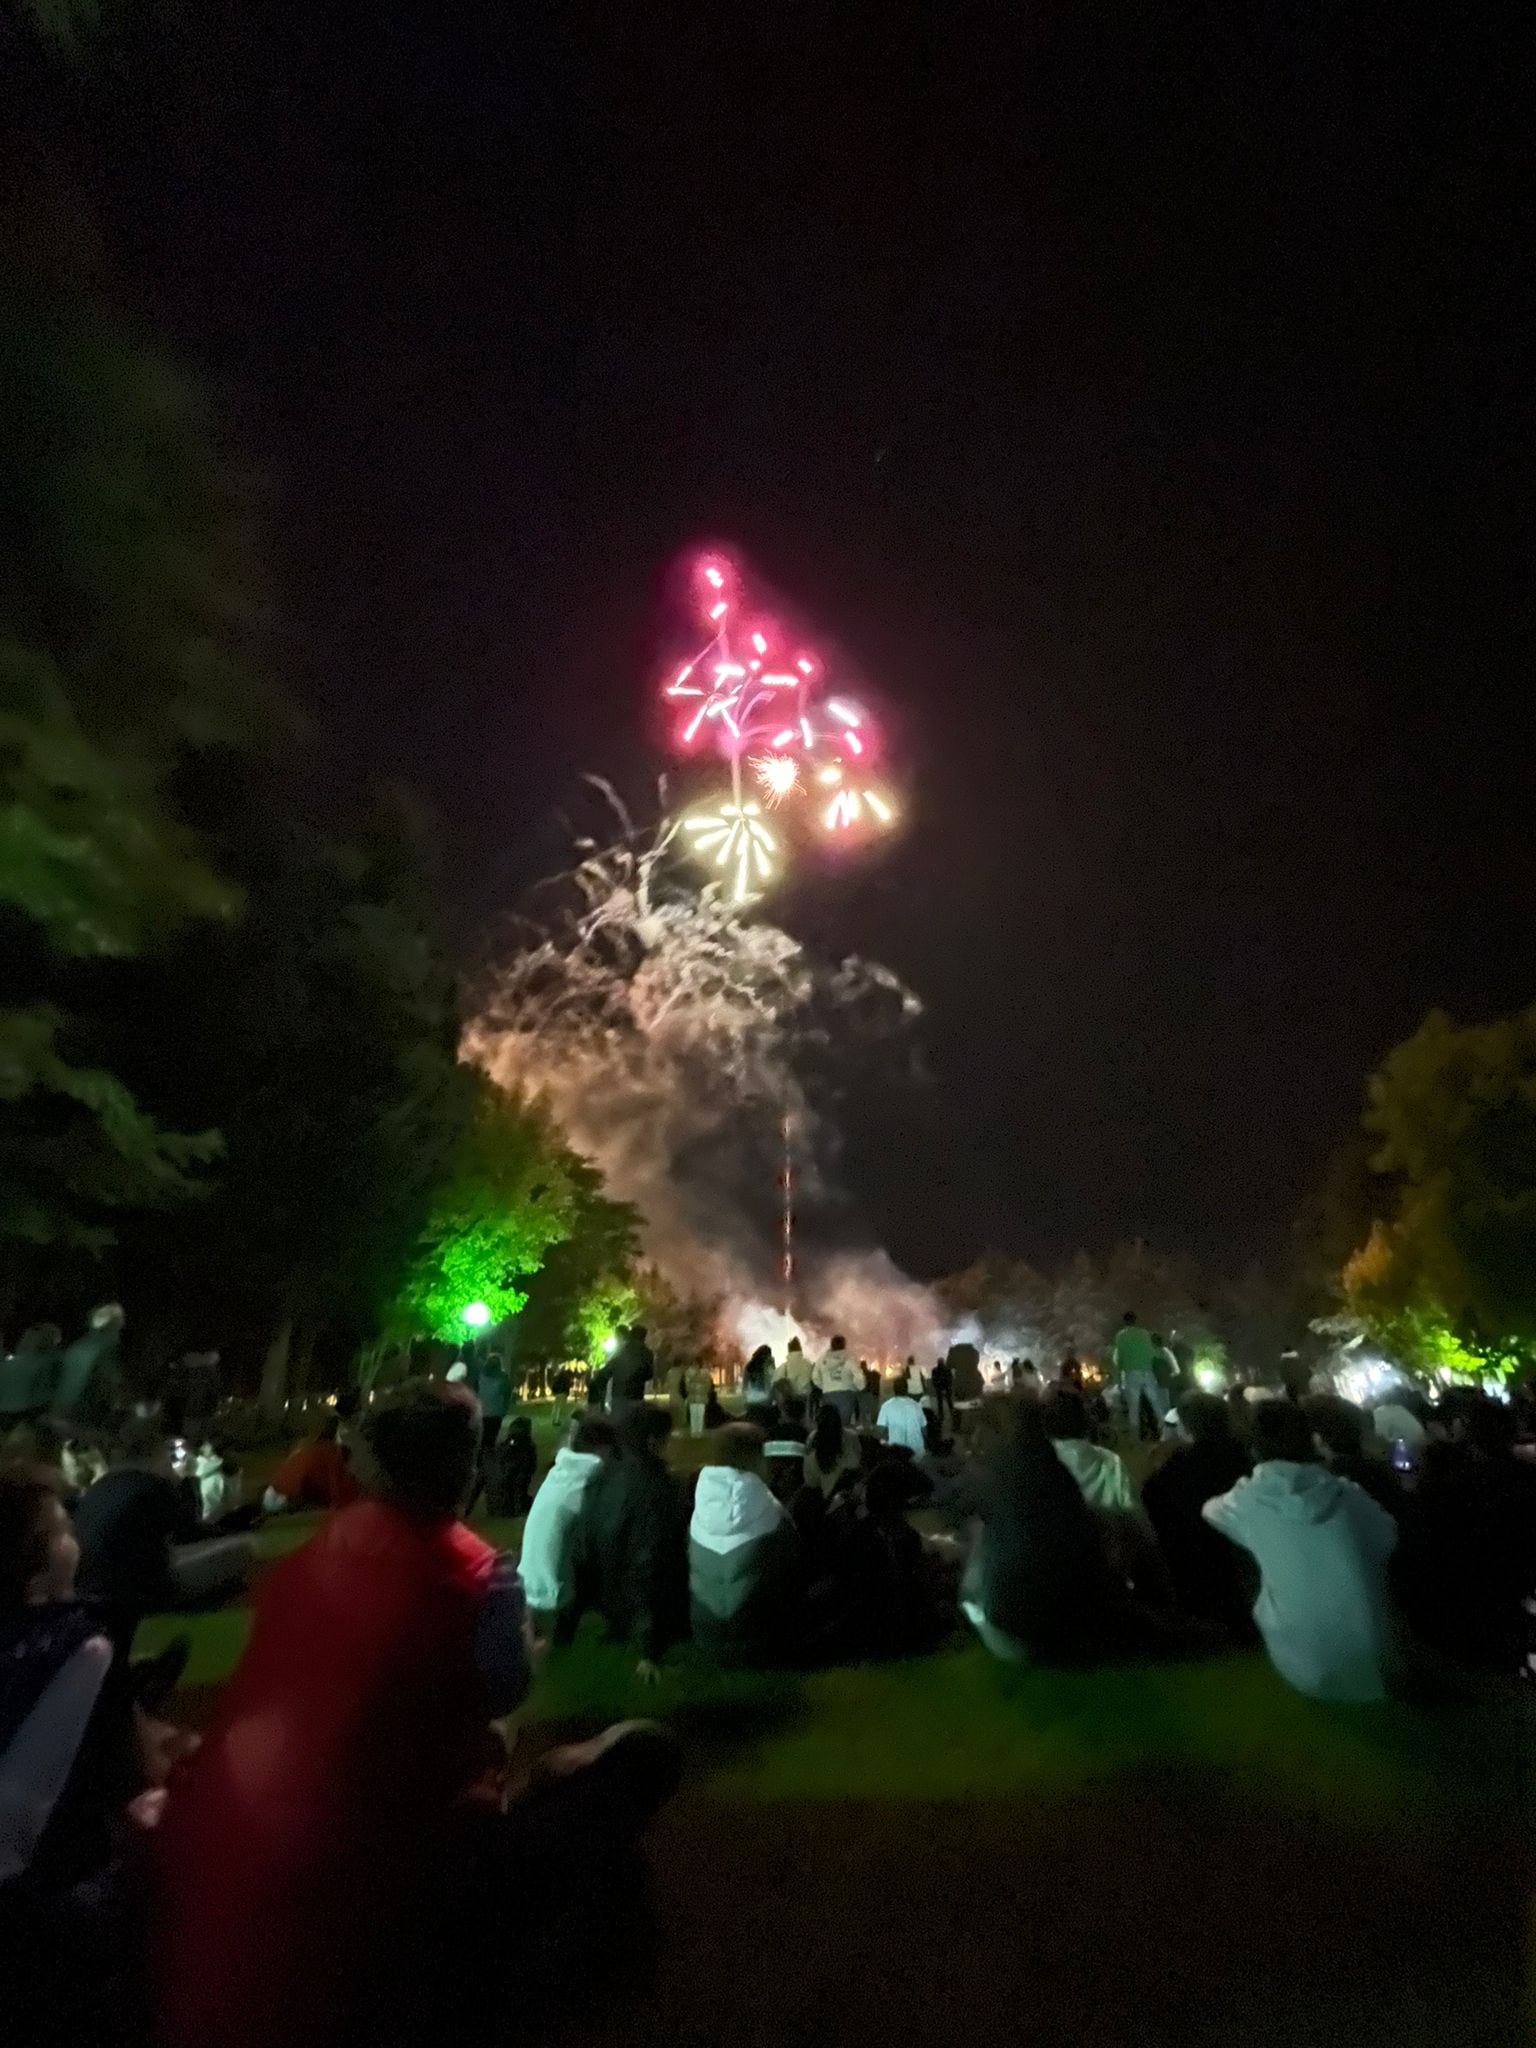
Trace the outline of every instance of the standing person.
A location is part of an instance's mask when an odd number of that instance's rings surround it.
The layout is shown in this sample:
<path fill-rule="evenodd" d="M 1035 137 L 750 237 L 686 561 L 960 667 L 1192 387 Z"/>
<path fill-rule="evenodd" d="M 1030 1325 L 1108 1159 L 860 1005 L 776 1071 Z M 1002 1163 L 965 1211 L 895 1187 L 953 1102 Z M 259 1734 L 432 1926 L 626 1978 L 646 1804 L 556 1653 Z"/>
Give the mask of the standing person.
<path fill-rule="evenodd" d="M 909 1355 L 905 1362 L 905 1380 L 904 1391 L 915 1400 L 921 1401 L 925 1392 L 923 1377 L 914 1355 Z"/>
<path fill-rule="evenodd" d="M 582 1499 L 577 1541 L 577 1586 L 578 1596 L 599 1610 L 611 1638 L 632 1648 L 642 1682 L 654 1682 L 664 1653 L 685 1633 L 686 1579 L 685 1508 L 679 1488 L 668 1471 L 664 1449 L 672 1427 L 668 1409 L 636 1403 L 615 1425 L 620 1455 L 596 1474 Z"/>
<path fill-rule="evenodd" d="M 466 1514 L 472 1509 L 483 1484 L 490 1514 L 501 1518 L 517 1519 L 528 1514 L 532 1488 L 538 1460 L 531 1419 L 527 1414 L 518 1414 L 509 1420 L 503 1438 L 483 1460 Z"/>
<path fill-rule="evenodd" d="M 931 1378 L 931 1388 L 936 1422 L 941 1433 L 947 1425 L 952 1429 L 955 1421 L 954 1378 L 952 1367 L 946 1358 L 940 1358 L 935 1364 Z"/>
<path fill-rule="evenodd" d="M 883 1395 L 883 1382 L 880 1368 L 860 1360 L 860 1367 L 863 1383 L 859 1399 L 858 1420 L 861 1427 L 871 1427 L 875 1425 Z"/>
<path fill-rule="evenodd" d="M 773 1416 L 774 1359 L 770 1347 L 764 1343 L 756 1349 L 748 1360 L 743 1372 L 743 1386 L 746 1418 L 767 1433 Z"/>
<path fill-rule="evenodd" d="M 1276 1671 L 1297 1692 L 1325 1700 L 1370 1701 L 1384 1697 L 1394 1658 L 1386 1568 L 1398 1534 L 1392 1518 L 1353 1483 L 1336 1478 L 1317 1463 L 1311 1428 L 1301 1409 L 1285 1399 L 1258 1403 L 1251 1421 L 1255 1470 L 1226 1493 L 1207 1501 L 1202 1512 L 1209 1525 L 1255 1557 L 1262 1583 L 1252 1614 Z"/>
<path fill-rule="evenodd" d="M 549 1387 L 554 1403 L 552 1419 L 557 1427 L 565 1422 L 569 1408 L 574 1382 L 574 1376 L 569 1366 L 562 1364 L 549 1376 Z"/>
<path fill-rule="evenodd" d="M 655 1358 L 646 1341 L 646 1326 L 638 1324 L 622 1333 L 621 1340 L 609 1366 L 608 1404 L 617 1424 L 626 1413 L 645 1400 L 647 1388 L 655 1378 Z"/>
<path fill-rule="evenodd" d="M 512 1380 L 506 1361 L 499 1352 L 490 1351 L 480 1366 L 475 1383 L 482 1419 L 481 1457 L 483 1466 L 494 1448 L 511 1405 L 512 1397 Z"/>
<path fill-rule="evenodd" d="M 92 1310 L 84 1333 L 62 1351 L 51 1403 L 54 1413 L 69 1420 L 103 1420 L 121 1405 L 120 1349 L 126 1314 L 120 1303 L 106 1303 Z"/>
<path fill-rule="evenodd" d="M 813 1365 L 806 1357 L 800 1340 L 798 1336 L 789 1339 L 784 1367 L 784 1377 L 795 1395 L 803 1402 L 808 1402 L 812 1392 Z"/>
<path fill-rule="evenodd" d="M 517 1803 L 474 1796 L 499 1752 L 487 1723 L 517 1706 L 529 1687 L 525 1599 L 516 1571 L 458 1517 L 478 1459 L 479 1429 L 473 1402 L 451 1388 L 407 1385 L 367 1412 L 359 1464 L 366 1494 L 264 1578 L 249 1644 L 163 1823 L 158 1999 L 164 2048 L 307 2048 L 398 2038 L 401 2017 L 446 2006 L 441 2026 L 468 2039 L 488 2029 L 461 2023 L 452 2001 L 466 1989 L 460 1959 L 493 1941 L 492 1918 L 511 1913 L 531 1957 L 548 1951 L 551 1913 L 569 1907 L 568 1887 L 600 1885 L 603 1924 L 621 1917 L 634 1872 L 622 1858 L 676 1775 L 675 1747 L 656 1730 L 633 1731 L 549 1760 L 545 1784 Z"/>
<path fill-rule="evenodd" d="M 848 1352 L 844 1335 L 835 1334 L 828 1350 L 813 1368 L 812 1383 L 821 1400 L 835 1406 L 844 1427 L 852 1427 L 856 1423 L 859 1400 L 864 1386 L 863 1372 Z"/>
<path fill-rule="evenodd" d="M 1166 1416 L 1180 1388 L 1182 1369 L 1172 1347 L 1161 1333 L 1154 1332 L 1152 1336 L 1154 1354 L 1153 1367 L 1161 1388 L 1158 1413 L 1161 1418 Z"/>
<path fill-rule="evenodd" d="M 1151 1333 L 1140 1324 L 1134 1311 L 1127 1309 L 1112 1346 L 1112 1364 L 1124 1409 L 1127 1428 L 1131 1434 L 1155 1441 L 1161 1436 L 1161 1391 L 1155 1367 L 1155 1344 Z M 1151 1405 L 1150 1428 L 1142 1409 L 1143 1401 Z"/>
<path fill-rule="evenodd" d="M 697 1438 L 704 1434 L 707 1413 L 714 1391 L 713 1377 L 701 1362 L 695 1362 L 686 1369 L 684 1376 L 684 1389 L 686 1397 L 690 1437 Z"/>

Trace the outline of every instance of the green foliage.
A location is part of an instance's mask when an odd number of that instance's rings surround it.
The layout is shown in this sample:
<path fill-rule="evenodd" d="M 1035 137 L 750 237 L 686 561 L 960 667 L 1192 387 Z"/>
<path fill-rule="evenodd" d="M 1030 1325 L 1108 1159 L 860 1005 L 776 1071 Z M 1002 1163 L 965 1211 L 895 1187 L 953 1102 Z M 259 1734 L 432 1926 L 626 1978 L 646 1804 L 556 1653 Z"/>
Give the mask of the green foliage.
<path fill-rule="evenodd" d="M 110 1213 L 117 1208 L 162 1206 L 203 1191 L 192 1169 L 214 1158 L 219 1148 L 215 1133 L 190 1138 L 162 1132 L 114 1074 L 70 1064 L 57 1049 L 58 1017 L 46 1010 L 0 1012 L 0 1209 L 8 1235 L 35 1244 L 61 1244 L 98 1252 L 111 1241 Z"/>
<path fill-rule="evenodd" d="M 489 1305 L 494 1323 L 519 1314 L 528 1296 L 520 1281 L 538 1270 L 548 1249 L 570 1233 L 573 1206 L 569 1158 L 542 1115 L 477 1071 L 472 1074 L 473 1106 L 443 1185 L 438 1189 L 389 1319 L 395 1332 L 451 1339 L 463 1334 L 463 1308 L 476 1301 Z"/>
<path fill-rule="evenodd" d="M 1343 1267 L 1339 1286 L 1346 1306 L 1392 1355 L 1424 1370 L 1506 1370 L 1536 1345 L 1536 1012 L 1535 1008 L 1480 1026 L 1459 1026 L 1442 1012 L 1432 1012 L 1412 1037 L 1393 1050 L 1369 1082 L 1364 1126 L 1375 1145 L 1369 1164 L 1376 1179 L 1377 1214 L 1370 1232 Z"/>
<path fill-rule="evenodd" d="M 540 1269 L 529 1281 L 527 1301 L 518 1321 L 514 1339 L 518 1355 L 531 1359 L 557 1359 L 574 1355 L 590 1362 L 601 1356 L 605 1341 L 618 1325 L 633 1320 L 639 1303 L 629 1279 L 639 1246 L 639 1215 L 631 1206 L 606 1198 L 600 1174 L 586 1160 L 570 1155 L 564 1168 L 569 1191 L 566 1237 L 551 1245 Z"/>

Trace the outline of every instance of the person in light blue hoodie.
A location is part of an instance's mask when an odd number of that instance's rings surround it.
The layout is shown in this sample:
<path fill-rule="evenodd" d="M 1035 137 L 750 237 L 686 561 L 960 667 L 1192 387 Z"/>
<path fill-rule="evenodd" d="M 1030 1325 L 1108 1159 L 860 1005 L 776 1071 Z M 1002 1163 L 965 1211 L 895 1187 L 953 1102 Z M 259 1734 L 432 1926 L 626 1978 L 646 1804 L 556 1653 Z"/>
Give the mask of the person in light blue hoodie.
<path fill-rule="evenodd" d="M 1252 1420 L 1254 1473 L 1203 1506 L 1206 1522 L 1255 1558 L 1262 1582 L 1252 1614 L 1276 1671 L 1297 1692 L 1328 1701 L 1374 1701 L 1385 1697 L 1394 1663 L 1394 1634 L 1387 1582 L 1388 1561 L 1398 1534 L 1393 1518 L 1353 1482 L 1337 1477 L 1317 1462 L 1310 1424 L 1300 1407 L 1276 1398 L 1256 1405 Z"/>

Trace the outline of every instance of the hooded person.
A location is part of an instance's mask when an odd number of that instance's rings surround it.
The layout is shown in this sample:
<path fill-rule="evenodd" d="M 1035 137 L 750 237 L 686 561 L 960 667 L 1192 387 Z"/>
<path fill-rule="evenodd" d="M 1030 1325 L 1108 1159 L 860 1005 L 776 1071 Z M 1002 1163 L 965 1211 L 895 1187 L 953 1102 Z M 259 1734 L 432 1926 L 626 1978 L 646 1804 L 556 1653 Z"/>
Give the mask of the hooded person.
<path fill-rule="evenodd" d="M 797 1540 L 785 1510 L 764 1479 L 762 1437 L 750 1424 L 732 1424 L 718 1433 L 715 1461 L 700 1470 L 689 1532 L 689 1591 L 694 1642 L 726 1663 L 765 1664 L 781 1661 L 788 1643 L 791 1603 L 796 1580 Z"/>
<path fill-rule="evenodd" d="M 592 1477 L 582 1497 L 576 1540 L 577 1605 L 597 1607 L 612 1639 L 633 1647 L 643 1676 L 651 1678 L 664 1653 L 685 1634 L 685 1514 L 682 1494 L 666 1465 L 665 1446 L 673 1425 L 668 1408 L 638 1401 L 615 1421 L 619 1453 Z"/>
<path fill-rule="evenodd" d="M 569 1441 L 558 1449 L 553 1464 L 534 1495 L 523 1531 L 520 1571 L 530 1608 L 538 1615 L 559 1618 L 574 1606 L 576 1599 L 576 1556 L 578 1521 L 587 1489 L 604 1464 L 617 1454 L 617 1439 L 611 1424 L 599 1414 L 580 1414 L 570 1430 Z"/>
<path fill-rule="evenodd" d="M 1253 1474 L 1205 1503 L 1206 1522 L 1255 1558 L 1262 1583 L 1252 1614 L 1276 1671 L 1297 1692 L 1320 1699 L 1361 1702 L 1383 1699 L 1394 1660 L 1393 1629 L 1387 1582 L 1388 1562 L 1398 1535 L 1393 1518 L 1352 1481 L 1336 1477 L 1317 1462 L 1311 1427 L 1303 1411 L 1287 1400 L 1259 1403 L 1252 1420 Z"/>

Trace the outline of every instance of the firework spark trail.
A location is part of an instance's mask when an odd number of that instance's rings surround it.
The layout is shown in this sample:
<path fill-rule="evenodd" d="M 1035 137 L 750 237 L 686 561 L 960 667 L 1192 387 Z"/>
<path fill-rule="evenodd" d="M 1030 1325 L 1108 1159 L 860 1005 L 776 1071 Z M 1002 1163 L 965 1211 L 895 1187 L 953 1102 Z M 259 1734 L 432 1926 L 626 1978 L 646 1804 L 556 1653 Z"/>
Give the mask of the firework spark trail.
<path fill-rule="evenodd" d="M 465 1048 L 499 1083 L 543 1096 L 569 1143 L 599 1166 L 612 1195 L 635 1204 L 645 1218 L 646 1251 L 677 1285 L 747 1304 L 777 1295 L 771 1225 L 752 1221 L 739 1198 L 752 1146 L 774 1142 L 788 1113 L 801 1133 L 802 1187 L 814 1191 L 816 1156 L 832 1146 L 795 1069 L 796 1053 L 838 1039 L 883 1038 L 901 1030 L 918 1012 L 918 1001 L 886 968 L 853 958 L 832 967 L 817 963 L 787 933 L 769 923 L 742 921 L 715 890 L 678 892 L 665 879 L 671 835 L 665 828 L 655 839 L 591 853 L 573 872 L 571 905 L 512 954 L 490 978 Z"/>

